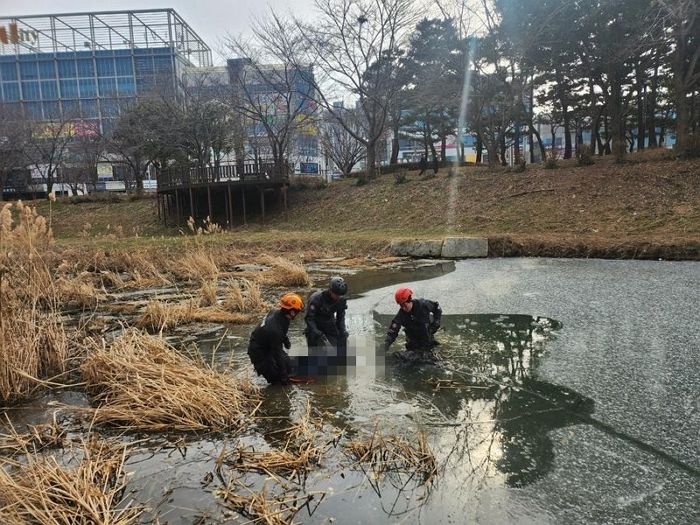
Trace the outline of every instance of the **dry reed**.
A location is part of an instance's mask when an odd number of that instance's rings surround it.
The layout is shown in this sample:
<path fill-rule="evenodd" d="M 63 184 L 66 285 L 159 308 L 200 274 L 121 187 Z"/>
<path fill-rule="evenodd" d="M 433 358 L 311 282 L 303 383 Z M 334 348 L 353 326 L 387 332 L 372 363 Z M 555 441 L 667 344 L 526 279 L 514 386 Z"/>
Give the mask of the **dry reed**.
<path fill-rule="evenodd" d="M 58 313 L 59 293 L 48 261 L 51 257 L 52 234 L 48 222 L 31 208 L 20 202 L 4 205 L 0 211 L 0 406 L 11 404 L 30 396 L 42 381 L 63 373 L 68 353 L 67 337 Z M 17 223 L 13 221 L 12 207 L 16 209 Z"/>
<path fill-rule="evenodd" d="M 226 454 L 223 458 L 223 462 L 237 470 L 254 471 L 265 473 L 273 477 L 280 475 L 290 480 L 296 477 L 302 481 L 313 466 L 320 464 L 324 451 L 324 447 L 318 445 L 317 433 L 315 430 L 321 426 L 320 422 L 312 419 L 310 406 L 307 402 L 305 413 L 298 422 L 288 428 L 277 431 L 286 437 L 285 446 L 280 450 L 256 451 L 252 448 L 239 447 L 233 452 Z"/>
<path fill-rule="evenodd" d="M 288 286 L 286 287 L 299 286 L 304 287 L 310 285 L 310 279 L 302 264 L 291 261 L 281 257 L 265 257 L 264 261 L 272 267 L 265 271 L 260 275 L 259 279 L 266 284 L 274 286 Z"/>
<path fill-rule="evenodd" d="M 185 324 L 199 322 L 243 324 L 251 322 L 254 318 L 250 315 L 230 311 L 218 306 L 204 308 L 197 306 L 193 300 L 189 300 L 178 303 L 169 303 L 157 300 L 151 300 L 147 304 L 143 312 L 135 322 L 136 327 L 144 328 L 153 333 L 159 333 Z"/>
<path fill-rule="evenodd" d="M 217 299 L 218 283 L 216 279 L 212 279 L 204 282 L 202 284 L 199 291 L 199 307 L 208 307 L 217 304 Z"/>
<path fill-rule="evenodd" d="M 245 279 L 236 280 L 231 278 L 228 282 L 222 304 L 223 307 L 234 312 L 258 312 L 266 310 L 269 306 L 263 298 L 259 285 L 252 281 Z"/>
<path fill-rule="evenodd" d="M 66 431 L 60 427 L 55 420 L 51 423 L 36 425 L 28 425 L 28 432 L 24 433 L 20 433 L 9 423 L 9 430 L 8 434 L 0 434 L 0 454 L 9 455 L 15 455 L 26 454 L 28 451 L 35 452 L 49 448 L 59 448 L 63 447 L 66 437 Z"/>
<path fill-rule="evenodd" d="M 399 436 L 384 436 L 378 433 L 375 428 L 374 433 L 367 438 L 348 442 L 345 447 L 351 456 L 360 464 L 367 464 L 374 475 L 374 479 L 380 479 L 382 475 L 390 473 L 406 473 L 420 475 L 424 484 L 430 482 L 437 473 L 437 464 L 434 456 L 423 433 L 419 433 L 416 439 L 410 442 Z"/>
<path fill-rule="evenodd" d="M 260 491 L 254 491 L 237 480 L 216 491 L 215 495 L 221 499 L 224 506 L 238 512 L 252 523 L 270 525 L 291 525 L 295 523 L 294 518 L 304 508 L 308 509 L 311 516 L 326 495 L 323 493 L 311 493 L 301 494 L 296 491 L 285 491 L 280 494 L 275 495 L 267 488 L 269 484 L 265 483 Z M 246 491 L 249 495 L 240 495 L 241 491 Z"/>
<path fill-rule="evenodd" d="M 10 467 L 0 468 L 0 513 L 4 525 L 129 525 L 138 523 L 142 510 L 124 501 L 126 476 L 124 470 L 127 450 L 123 447 L 92 439 L 84 441 L 80 450 L 74 451 L 73 461 L 61 465 L 55 457 L 32 454 L 27 449 L 24 462 L 14 462 Z"/>
<path fill-rule="evenodd" d="M 94 413 L 95 422 L 132 430 L 153 431 L 219 431 L 244 429 L 258 405 L 259 394 L 250 382 L 237 379 L 229 374 L 217 372 L 199 358 L 191 359 L 180 354 L 161 339 L 130 329 L 108 347 L 96 345 L 89 354 L 81 370 L 96 409 Z"/>
<path fill-rule="evenodd" d="M 187 253 L 179 259 L 171 263 L 170 271 L 179 278 L 186 279 L 193 281 L 202 281 L 216 279 L 220 272 L 212 254 L 201 250 L 191 251 Z"/>

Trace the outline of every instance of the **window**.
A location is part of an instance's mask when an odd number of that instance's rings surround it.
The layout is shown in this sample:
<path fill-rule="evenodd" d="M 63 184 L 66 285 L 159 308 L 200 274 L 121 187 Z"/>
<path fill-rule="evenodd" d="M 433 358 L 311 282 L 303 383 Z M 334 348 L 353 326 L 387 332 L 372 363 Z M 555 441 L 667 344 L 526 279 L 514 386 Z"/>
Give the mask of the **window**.
<path fill-rule="evenodd" d="M 95 69 L 93 60 L 91 58 L 87 59 L 81 59 L 77 61 L 77 65 L 78 77 L 83 78 L 90 78 L 95 76 Z"/>
<path fill-rule="evenodd" d="M 29 82 L 22 82 L 22 96 L 23 100 L 40 100 L 40 96 L 39 83 L 36 81 Z"/>
<path fill-rule="evenodd" d="M 28 102 L 24 104 L 27 115 L 30 119 L 37 120 L 42 120 L 42 108 L 40 102 Z"/>
<path fill-rule="evenodd" d="M 41 81 L 41 96 L 42 100 L 58 100 L 58 88 L 57 83 L 54 79 L 50 81 Z"/>
<path fill-rule="evenodd" d="M 62 100 L 63 109 L 63 113 L 66 118 L 76 118 L 79 114 L 79 105 L 78 100 Z"/>
<path fill-rule="evenodd" d="M 77 80 L 75 79 L 71 79 L 67 80 L 60 80 L 60 90 L 61 98 L 76 98 L 79 96 Z"/>
<path fill-rule="evenodd" d="M 7 63 L 0 63 L 0 79 L 5 81 L 12 80 L 18 80 L 16 64 L 14 61 Z"/>
<path fill-rule="evenodd" d="M 80 97 L 84 98 L 89 97 L 95 97 L 98 95 L 97 91 L 97 87 L 96 83 L 94 79 L 78 79 Z"/>
<path fill-rule="evenodd" d="M 39 78 L 38 73 L 38 67 L 36 62 L 20 62 L 20 75 L 23 80 L 33 80 Z"/>
<path fill-rule="evenodd" d="M 101 103 L 102 113 L 103 117 L 117 117 L 119 114 L 119 104 L 117 100 L 113 99 L 101 99 Z"/>
<path fill-rule="evenodd" d="M 116 95 L 116 83 L 114 78 L 98 78 L 99 86 L 99 92 L 100 96 L 112 96 Z"/>
<path fill-rule="evenodd" d="M 38 63 L 39 75 L 41 79 L 56 79 L 56 72 L 55 68 L 54 61 L 41 61 Z"/>
<path fill-rule="evenodd" d="M 43 102 L 44 117 L 48 119 L 56 119 L 60 118 L 60 107 L 58 101 L 54 101 L 50 102 Z"/>
<path fill-rule="evenodd" d="M 114 76 L 115 72 L 114 67 L 114 62 L 113 58 L 96 58 L 97 73 L 98 77 L 110 76 Z"/>
<path fill-rule="evenodd" d="M 132 60 L 129 56 L 129 58 L 116 58 L 115 61 L 116 71 L 116 75 L 121 76 L 133 76 L 133 69 Z"/>
<path fill-rule="evenodd" d="M 97 103 L 97 99 L 82 99 L 81 102 L 81 113 L 82 117 L 87 118 L 96 118 L 99 116 Z"/>
<path fill-rule="evenodd" d="M 117 89 L 119 96 L 134 96 L 136 91 L 135 87 L 135 83 L 133 77 L 117 77 Z"/>
<path fill-rule="evenodd" d="M 4 82 L 2 87 L 4 95 L 3 99 L 7 102 L 18 101 L 20 100 L 20 96 L 19 85 L 17 82 Z"/>
<path fill-rule="evenodd" d="M 58 61 L 58 73 L 60 78 L 72 78 L 76 77 L 76 64 L 74 60 L 67 60 L 63 59 Z"/>

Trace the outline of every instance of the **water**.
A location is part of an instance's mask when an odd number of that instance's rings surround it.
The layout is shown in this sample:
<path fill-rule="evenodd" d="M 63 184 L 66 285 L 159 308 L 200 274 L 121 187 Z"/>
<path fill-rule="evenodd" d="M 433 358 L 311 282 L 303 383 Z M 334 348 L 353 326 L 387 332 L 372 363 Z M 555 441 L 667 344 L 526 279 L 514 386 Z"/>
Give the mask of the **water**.
<path fill-rule="evenodd" d="M 416 523 L 693 523 L 700 519 L 696 501 L 700 500 L 698 394 L 698 291 L 700 264 L 683 263 L 517 259 L 457 262 L 407 273 L 399 270 L 348 277 L 352 294 L 349 302 L 348 323 L 357 365 L 343 374 L 290 388 L 268 387 L 260 377 L 255 379 L 264 390 L 263 417 L 242 441 L 259 448 L 280 447 L 284 438 L 279 432 L 298 418 L 307 402 L 325 417 L 324 437 L 328 441 L 343 431 L 348 440 L 379 429 L 411 437 L 418 431 L 426 433 L 439 465 L 439 477 L 428 486 L 406 476 L 391 477 L 378 484 L 351 467 L 340 448 L 330 448 L 322 463 L 307 479 L 302 491 L 323 491 L 325 496 L 311 517 L 305 509 L 296 520 L 305 523 Z M 205 439 L 192 438 L 178 447 L 160 450 L 145 443 L 129 462 L 133 495 L 161 513 L 161 522 L 189 524 L 202 517 L 211 523 L 227 519 L 212 493 L 221 484 L 214 474 L 218 454 L 237 445 L 236 437 L 218 436 Z M 392 292 L 399 283 L 412 287 L 417 295 L 439 300 L 445 313 L 438 336 L 442 361 L 438 366 L 408 367 L 376 353 L 395 308 Z M 206 355 L 221 366 L 253 376 L 245 351 L 250 327 L 232 327 L 226 332 L 199 343 Z M 34 421 L 50 414 L 50 407 L 40 404 L 12 417 Z M 302 321 L 293 322 L 291 336 L 295 354 L 303 349 Z M 250 473 L 242 479 L 260 488 L 262 477 Z M 79 394 L 68 400 L 79 405 Z M 401 337 L 392 348 L 401 349 Z"/>

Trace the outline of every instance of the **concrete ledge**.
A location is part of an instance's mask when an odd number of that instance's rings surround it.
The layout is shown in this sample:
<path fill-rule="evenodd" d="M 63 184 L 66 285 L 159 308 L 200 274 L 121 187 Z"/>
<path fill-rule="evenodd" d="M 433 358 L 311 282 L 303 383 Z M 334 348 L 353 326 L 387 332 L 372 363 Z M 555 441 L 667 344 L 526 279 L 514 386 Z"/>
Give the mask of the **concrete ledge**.
<path fill-rule="evenodd" d="M 443 249 L 443 240 L 395 240 L 391 242 L 390 249 L 392 255 L 399 256 L 424 257 L 440 257 Z"/>
<path fill-rule="evenodd" d="M 486 238 L 470 237 L 448 237 L 444 239 L 442 246 L 441 257 L 446 258 L 475 258 L 488 256 L 488 241 Z"/>

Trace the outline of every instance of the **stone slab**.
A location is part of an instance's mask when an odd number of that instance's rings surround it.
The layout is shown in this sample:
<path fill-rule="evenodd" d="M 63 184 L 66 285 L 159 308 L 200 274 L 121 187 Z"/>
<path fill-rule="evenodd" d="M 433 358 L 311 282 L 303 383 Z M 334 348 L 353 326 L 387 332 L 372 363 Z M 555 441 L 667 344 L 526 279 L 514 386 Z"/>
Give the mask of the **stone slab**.
<path fill-rule="evenodd" d="M 488 241 L 486 238 L 472 237 L 446 237 L 442 243 L 441 257 L 446 258 L 479 258 L 488 256 Z"/>
<path fill-rule="evenodd" d="M 392 255 L 399 256 L 424 257 L 440 257 L 441 255 L 443 242 L 442 240 L 393 240 L 390 247 Z"/>

